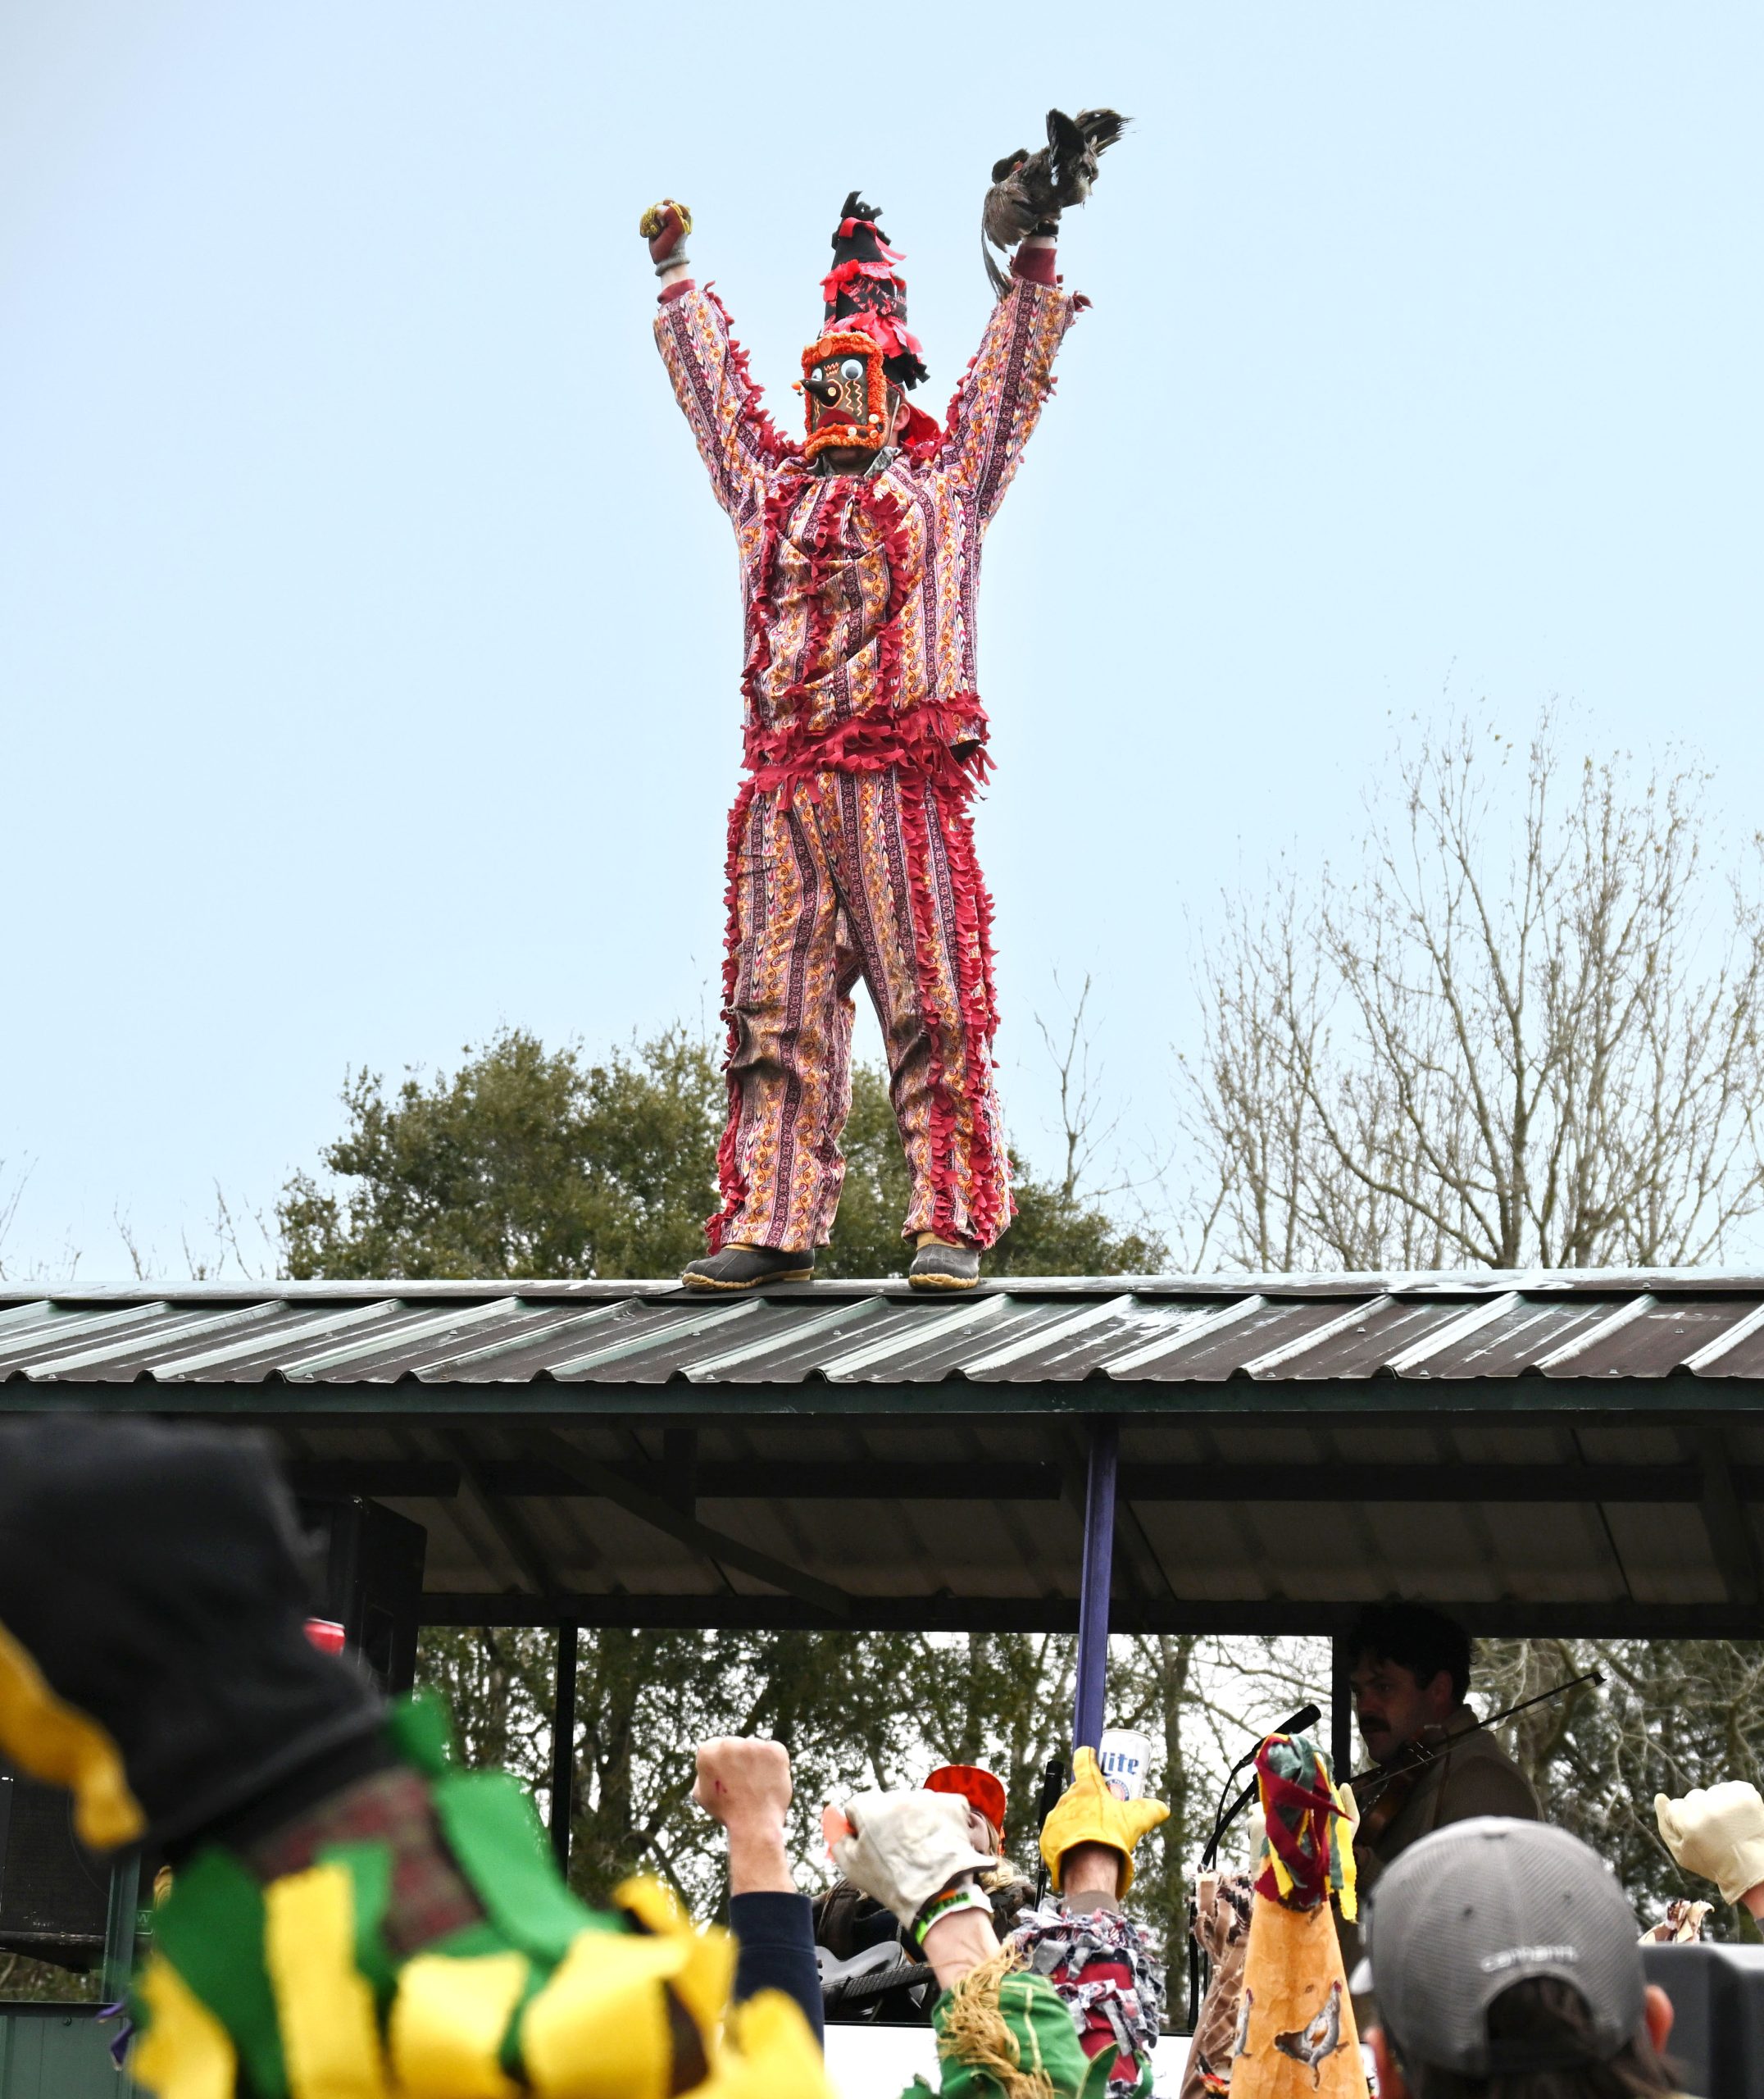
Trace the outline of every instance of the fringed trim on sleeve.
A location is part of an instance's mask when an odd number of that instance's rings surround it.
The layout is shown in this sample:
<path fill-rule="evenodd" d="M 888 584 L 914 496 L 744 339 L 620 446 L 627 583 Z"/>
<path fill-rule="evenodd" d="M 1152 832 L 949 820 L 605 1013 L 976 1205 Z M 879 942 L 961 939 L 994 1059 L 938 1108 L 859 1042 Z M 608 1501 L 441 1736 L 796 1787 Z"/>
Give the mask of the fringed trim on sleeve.
<path fill-rule="evenodd" d="M 940 2060 L 953 2062 L 995 2079 L 1003 2099 L 1056 2099 L 1055 2088 L 1047 2071 L 1039 2065 L 1024 2069 L 1019 2042 L 1004 2015 L 1001 1997 L 1006 1981 L 1020 1964 L 1016 1951 L 1007 1946 L 955 1986 L 940 2014 L 938 2051 Z"/>

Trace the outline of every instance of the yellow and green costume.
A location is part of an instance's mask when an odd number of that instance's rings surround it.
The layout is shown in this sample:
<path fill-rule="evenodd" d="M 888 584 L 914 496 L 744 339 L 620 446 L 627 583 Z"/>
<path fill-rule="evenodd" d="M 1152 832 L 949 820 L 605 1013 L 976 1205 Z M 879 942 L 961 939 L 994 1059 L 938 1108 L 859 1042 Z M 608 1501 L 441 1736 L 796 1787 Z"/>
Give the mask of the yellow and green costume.
<path fill-rule="evenodd" d="M 438 1710 L 418 1702 L 395 1709 L 390 1723 L 397 1747 L 424 1772 L 442 1839 L 484 1915 L 409 1957 L 394 1956 L 383 1933 L 393 1890 L 389 1847 L 371 1841 L 327 1849 L 308 1869 L 264 1883 L 226 1847 L 199 1850 L 180 1870 L 156 1918 L 153 1948 L 131 2005 L 140 2033 L 130 2068 L 161 2099 L 494 2099 L 525 2091 L 555 2099 L 662 2099 L 674 2092 L 821 2099 L 829 2092 L 815 2040 L 794 2004 L 769 1992 L 724 2019 L 735 1952 L 727 1933 L 696 1930 L 658 1883 L 634 1880 L 619 1891 L 617 1915 L 589 1910 L 558 1879 L 530 1801 L 512 1778 L 451 1766 Z"/>
<path fill-rule="evenodd" d="M 298 1523 L 267 1445 L 256 1436 L 86 1417 L 0 1427 L 0 1751 L 30 1774 L 68 1788 L 80 1838 L 100 1852 L 148 1840 L 169 1851 L 175 1867 L 131 1999 L 134 2078 L 159 2099 L 834 2099 L 814 2033 L 797 2001 L 774 1989 L 730 2005 L 737 1947 L 727 1931 L 696 1928 L 657 1883 L 627 1882 L 610 1914 L 590 1910 L 563 1885 L 529 1798 L 511 1776 L 456 1767 L 439 1706 L 417 1700 L 387 1710 L 352 1667 L 307 1641 Z M 1059 1995 L 1001 1956 L 945 1997 L 936 2012 L 946 2099 L 1096 2099 L 1099 2091 Z"/>

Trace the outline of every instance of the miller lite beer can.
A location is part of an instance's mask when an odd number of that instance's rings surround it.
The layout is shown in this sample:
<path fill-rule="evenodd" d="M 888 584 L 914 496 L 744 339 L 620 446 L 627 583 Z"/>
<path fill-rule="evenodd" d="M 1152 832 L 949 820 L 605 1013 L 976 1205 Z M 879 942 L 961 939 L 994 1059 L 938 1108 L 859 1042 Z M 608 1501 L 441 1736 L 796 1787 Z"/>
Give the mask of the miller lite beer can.
<path fill-rule="evenodd" d="M 1136 1730 L 1112 1728 L 1103 1730 L 1098 1753 L 1098 1765 L 1103 1778 L 1116 1797 L 1125 1801 L 1142 1798 L 1147 1791 L 1151 1746 L 1148 1737 Z"/>

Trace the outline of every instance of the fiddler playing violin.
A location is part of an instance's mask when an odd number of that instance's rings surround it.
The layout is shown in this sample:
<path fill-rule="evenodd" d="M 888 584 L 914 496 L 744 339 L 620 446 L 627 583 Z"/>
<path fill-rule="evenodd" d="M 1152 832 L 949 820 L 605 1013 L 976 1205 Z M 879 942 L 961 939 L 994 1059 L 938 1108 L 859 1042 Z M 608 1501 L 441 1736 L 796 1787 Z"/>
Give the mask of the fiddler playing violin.
<path fill-rule="evenodd" d="M 1532 1821 L 1541 1819 L 1538 1799 L 1528 1778 L 1495 1738 L 1493 1726 L 1525 1707 L 1600 1681 L 1596 1672 L 1480 1720 L 1466 1701 L 1472 1662 L 1472 1642 L 1462 1628 L 1444 1614 L 1419 1605 L 1392 1602 L 1363 1610 L 1350 1628 L 1351 1682 L 1357 1724 L 1372 1763 L 1349 1781 L 1361 1813 L 1354 1851 L 1360 1887 L 1370 1892 L 1384 1870 L 1420 1838 L 1447 1824 L 1488 1814 Z M 1357 1955 L 1356 1929 L 1344 1924 L 1342 1936 L 1350 1974 Z"/>

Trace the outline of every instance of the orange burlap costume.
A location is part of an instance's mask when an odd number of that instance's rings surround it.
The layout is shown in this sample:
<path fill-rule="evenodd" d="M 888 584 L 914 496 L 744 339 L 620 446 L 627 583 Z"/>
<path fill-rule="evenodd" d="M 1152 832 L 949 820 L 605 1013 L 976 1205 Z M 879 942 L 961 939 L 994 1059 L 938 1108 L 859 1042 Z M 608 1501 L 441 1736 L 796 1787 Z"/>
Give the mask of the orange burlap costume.
<path fill-rule="evenodd" d="M 1345 1917 L 1355 1915 L 1351 1802 L 1334 1787 L 1328 1756 L 1307 1737 L 1276 1735 L 1265 1742 L 1256 1759 L 1266 1835 L 1253 1898 L 1230 2079 L 1232 2099 L 1365 2099 L 1367 2087 L 1330 1896 L 1338 1893 Z"/>

